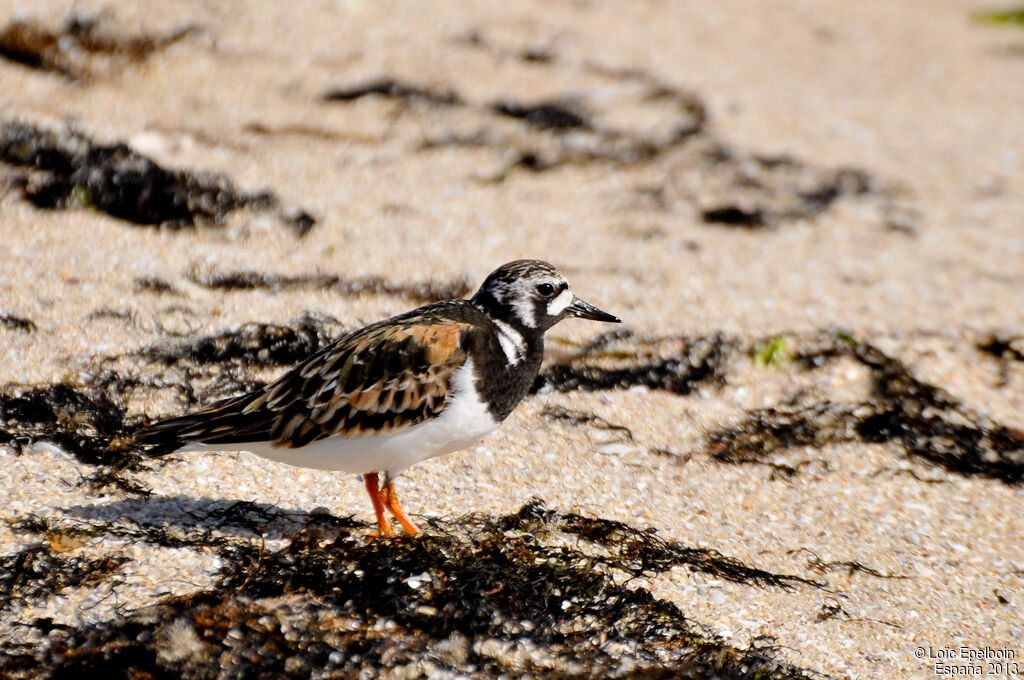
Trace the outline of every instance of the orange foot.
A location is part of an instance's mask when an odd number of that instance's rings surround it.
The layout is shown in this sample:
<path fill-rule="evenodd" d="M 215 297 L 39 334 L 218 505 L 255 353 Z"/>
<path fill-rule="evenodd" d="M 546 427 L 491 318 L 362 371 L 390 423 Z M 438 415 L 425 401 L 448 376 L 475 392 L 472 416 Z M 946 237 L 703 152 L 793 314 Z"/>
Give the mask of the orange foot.
<path fill-rule="evenodd" d="M 407 515 L 399 502 L 393 481 L 388 480 L 384 487 L 379 486 L 378 472 L 364 474 L 366 489 L 373 504 L 378 524 L 378 530 L 372 532 L 371 536 L 393 537 L 396 535 L 392 524 L 385 512 L 385 507 L 409 534 L 416 534 L 421 532 L 420 527 Z"/>

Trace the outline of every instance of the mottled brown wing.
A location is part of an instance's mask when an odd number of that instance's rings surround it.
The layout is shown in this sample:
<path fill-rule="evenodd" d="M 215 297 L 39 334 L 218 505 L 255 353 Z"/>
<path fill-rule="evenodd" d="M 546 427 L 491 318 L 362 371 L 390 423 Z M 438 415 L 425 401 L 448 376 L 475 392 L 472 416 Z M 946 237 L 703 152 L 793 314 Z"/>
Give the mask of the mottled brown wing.
<path fill-rule="evenodd" d="M 450 381 L 455 371 L 465 363 L 467 355 L 460 345 L 460 335 L 469 328 L 468 324 L 449 321 L 422 323 L 411 322 L 367 328 L 306 361 L 263 390 L 261 395 L 245 404 L 239 415 L 248 423 L 264 421 L 269 425 L 269 439 L 281 447 L 298 447 L 333 434 L 361 434 L 387 431 L 407 426 L 437 415 L 445 408 Z"/>
<path fill-rule="evenodd" d="M 151 447 L 150 454 L 160 455 L 193 441 L 212 445 L 270 441 L 282 447 L 297 447 L 336 433 L 353 434 L 388 431 L 407 426 L 437 415 L 446 407 L 446 395 L 453 373 L 467 361 L 465 347 L 475 331 L 473 324 L 449 318 L 451 303 L 441 303 L 427 313 L 421 310 L 375 324 L 354 333 L 307 359 L 267 387 L 214 405 L 202 411 L 153 423 L 134 433 L 135 442 Z"/>

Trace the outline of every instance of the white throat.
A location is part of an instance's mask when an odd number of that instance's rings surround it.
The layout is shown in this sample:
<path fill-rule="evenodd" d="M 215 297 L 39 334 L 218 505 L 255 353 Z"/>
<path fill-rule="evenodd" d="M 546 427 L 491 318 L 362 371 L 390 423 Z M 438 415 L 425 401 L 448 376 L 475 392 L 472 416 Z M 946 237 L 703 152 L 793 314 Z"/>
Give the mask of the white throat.
<path fill-rule="evenodd" d="M 521 362 L 525 358 L 526 352 L 526 345 L 523 336 L 509 324 L 498 319 L 494 319 L 493 322 L 497 329 L 497 336 L 502 349 L 506 357 L 510 364 L 515 365 Z"/>
<path fill-rule="evenodd" d="M 527 298 L 517 298 L 512 301 L 512 307 L 514 308 L 516 315 L 526 327 L 533 328 L 536 326 L 534 316 L 535 311 L 531 300 Z"/>

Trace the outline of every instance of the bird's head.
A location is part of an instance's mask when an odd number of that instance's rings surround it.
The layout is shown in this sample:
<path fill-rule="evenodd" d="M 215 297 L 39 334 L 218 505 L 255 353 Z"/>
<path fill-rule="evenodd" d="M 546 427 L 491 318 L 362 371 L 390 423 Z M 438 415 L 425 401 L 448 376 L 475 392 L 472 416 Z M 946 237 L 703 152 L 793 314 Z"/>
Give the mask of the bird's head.
<path fill-rule="evenodd" d="M 517 260 L 501 266 L 488 276 L 472 299 L 473 304 L 490 315 L 519 327 L 544 332 L 565 318 L 572 317 L 601 321 L 620 323 L 620 319 L 576 297 L 564 275 L 550 264 L 539 260 Z"/>

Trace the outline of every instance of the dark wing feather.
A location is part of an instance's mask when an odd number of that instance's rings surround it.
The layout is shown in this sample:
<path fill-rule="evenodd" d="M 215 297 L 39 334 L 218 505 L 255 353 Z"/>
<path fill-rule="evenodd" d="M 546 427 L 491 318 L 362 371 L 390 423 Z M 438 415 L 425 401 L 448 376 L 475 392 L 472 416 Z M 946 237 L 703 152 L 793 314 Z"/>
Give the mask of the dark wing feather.
<path fill-rule="evenodd" d="M 183 444 L 190 441 L 212 444 L 269 441 L 281 447 L 298 447 L 333 434 L 358 434 L 382 432 L 411 425 L 439 414 L 446 407 L 446 397 L 452 375 L 468 358 L 460 339 L 473 325 L 448 319 L 422 318 L 393 319 L 353 333 L 290 370 L 282 377 L 259 391 L 223 402 L 198 413 L 155 423 L 136 434 L 139 443 L 170 444 L 172 439 Z"/>
<path fill-rule="evenodd" d="M 158 453 L 172 450 L 189 441 L 213 444 L 226 444 L 269 440 L 270 427 L 266 421 L 245 412 L 246 406 L 260 396 L 258 391 L 220 402 L 202 411 L 153 423 L 134 434 L 135 442 L 150 445 L 159 445 Z"/>

